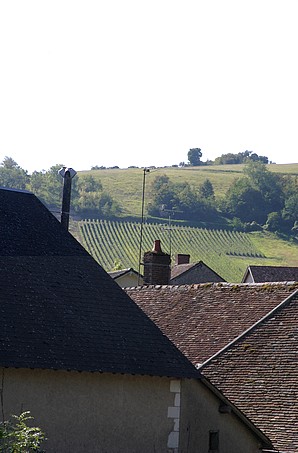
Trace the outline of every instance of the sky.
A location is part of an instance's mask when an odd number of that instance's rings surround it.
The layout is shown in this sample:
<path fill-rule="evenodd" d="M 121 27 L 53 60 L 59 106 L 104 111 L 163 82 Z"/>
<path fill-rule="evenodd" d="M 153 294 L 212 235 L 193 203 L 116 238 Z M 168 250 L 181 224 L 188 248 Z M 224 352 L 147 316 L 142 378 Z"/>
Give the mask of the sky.
<path fill-rule="evenodd" d="M 235 153 L 250 150 L 277 163 L 298 163 L 298 126 L 297 0 L 124 0 L 1 0 L 0 5 L 0 162 L 7 156 L 12 157 L 21 167 L 29 171 L 47 169 L 58 163 L 80 170 L 87 170 L 94 166 L 164 166 L 186 162 L 189 148 L 202 148 L 202 162 L 229 152 Z"/>

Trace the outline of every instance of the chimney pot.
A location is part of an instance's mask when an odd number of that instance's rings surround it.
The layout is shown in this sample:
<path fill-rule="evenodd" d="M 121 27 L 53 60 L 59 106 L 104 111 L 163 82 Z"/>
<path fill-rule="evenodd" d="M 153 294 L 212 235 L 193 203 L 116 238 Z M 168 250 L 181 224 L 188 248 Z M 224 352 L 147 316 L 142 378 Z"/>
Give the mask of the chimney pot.
<path fill-rule="evenodd" d="M 184 264 L 189 264 L 190 260 L 190 255 L 188 254 L 177 254 L 176 256 L 176 260 L 175 264 L 177 265 Z"/>
<path fill-rule="evenodd" d="M 163 253 L 161 247 L 161 242 L 160 240 L 156 240 L 155 239 L 154 244 L 152 251 L 158 253 Z"/>

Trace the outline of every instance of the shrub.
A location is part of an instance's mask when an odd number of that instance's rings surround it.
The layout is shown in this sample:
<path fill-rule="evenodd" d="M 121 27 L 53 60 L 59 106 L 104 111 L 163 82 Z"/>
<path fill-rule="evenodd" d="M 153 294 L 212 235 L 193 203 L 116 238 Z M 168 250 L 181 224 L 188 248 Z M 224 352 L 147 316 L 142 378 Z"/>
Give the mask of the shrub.
<path fill-rule="evenodd" d="M 27 453 L 36 452 L 43 453 L 40 448 L 41 444 L 45 439 L 45 435 L 40 428 L 28 426 L 27 422 L 33 418 L 28 411 L 22 413 L 18 416 L 12 414 L 12 419 L 8 421 L 0 422 L 0 451 L 7 453 Z"/>

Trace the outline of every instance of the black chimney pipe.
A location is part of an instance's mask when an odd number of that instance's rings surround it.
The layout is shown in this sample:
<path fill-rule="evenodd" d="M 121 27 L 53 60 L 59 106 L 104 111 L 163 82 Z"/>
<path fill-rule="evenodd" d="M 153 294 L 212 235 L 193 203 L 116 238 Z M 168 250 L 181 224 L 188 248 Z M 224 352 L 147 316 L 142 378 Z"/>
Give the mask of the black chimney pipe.
<path fill-rule="evenodd" d="M 69 224 L 70 207 L 71 193 L 71 189 L 72 179 L 76 174 L 75 170 L 71 169 L 73 168 L 68 168 L 64 167 L 59 170 L 59 174 L 63 177 L 64 181 L 63 186 L 62 205 L 61 214 L 61 224 L 68 232 Z"/>

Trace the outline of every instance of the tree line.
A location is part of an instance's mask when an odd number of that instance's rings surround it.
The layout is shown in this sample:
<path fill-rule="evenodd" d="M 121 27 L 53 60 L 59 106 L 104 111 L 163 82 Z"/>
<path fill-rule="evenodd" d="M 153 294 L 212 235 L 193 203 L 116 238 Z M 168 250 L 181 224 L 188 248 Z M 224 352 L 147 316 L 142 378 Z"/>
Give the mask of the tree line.
<path fill-rule="evenodd" d="M 185 162 L 183 161 L 178 164 L 170 165 L 173 167 L 201 166 L 212 165 L 220 165 L 241 164 L 246 163 L 250 161 L 257 162 L 261 162 L 265 164 L 271 163 L 267 156 L 261 156 L 256 153 L 247 150 L 243 152 L 222 154 L 221 156 L 215 158 L 214 161 L 210 160 L 202 161 L 202 156 L 203 154 L 201 148 L 191 148 L 188 152 L 187 156 L 189 161 Z M 91 167 L 91 170 L 100 170 L 119 169 L 119 166 L 108 167 L 96 165 Z M 127 168 L 139 168 L 139 167 L 132 165 Z M 150 168 L 155 168 L 155 166 L 150 166 Z"/>
<path fill-rule="evenodd" d="M 262 161 L 248 160 L 244 168 L 243 176 L 235 180 L 223 197 L 216 199 L 212 183 L 207 179 L 198 187 L 194 187 L 186 182 L 173 183 L 166 175 L 157 176 L 153 182 L 151 188 L 153 198 L 148 207 L 148 214 L 165 218 L 167 213 L 177 219 L 184 219 L 205 222 L 220 222 L 224 217 L 236 229 L 248 231 L 263 229 L 282 232 L 288 234 L 298 234 L 298 177 L 280 175 L 270 172 Z"/>
<path fill-rule="evenodd" d="M 35 171 L 30 175 L 22 168 L 10 157 L 5 157 L 3 161 L 0 165 L 0 186 L 10 188 L 32 191 L 50 210 L 58 212 L 61 210 L 62 191 L 63 183 L 62 179 L 58 172 L 63 166 L 62 164 L 53 165 L 48 171 Z M 71 204 L 73 213 L 83 217 L 96 217 L 101 216 L 106 217 L 110 217 L 119 215 L 121 211 L 120 207 L 116 201 L 103 189 L 101 182 L 90 175 L 80 176 L 77 175 L 72 181 Z"/>
<path fill-rule="evenodd" d="M 176 218 L 195 222 L 230 223 L 235 229 L 247 231 L 265 229 L 297 235 L 298 229 L 298 177 L 280 175 L 269 171 L 262 160 L 248 159 L 243 170 L 243 176 L 234 181 L 223 197 L 215 197 L 213 184 L 207 178 L 200 186 L 193 186 L 186 182 L 174 182 L 166 175 L 159 175 L 153 181 L 151 187 L 151 201 L 148 206 L 148 214 L 155 217 L 165 218 L 170 216 Z M 46 171 L 35 171 L 30 175 L 23 169 L 10 157 L 6 157 L 0 165 L 0 186 L 11 188 L 31 190 L 52 211 L 60 212 L 63 182 L 58 170 L 64 165 L 56 164 Z M 118 217 L 121 213 L 121 206 L 104 189 L 100 181 L 90 175 L 81 176 L 77 175 L 72 181 L 72 213 L 85 218 L 100 218 Z"/>
<path fill-rule="evenodd" d="M 243 152 L 235 153 L 237 154 L 231 153 L 223 154 L 218 157 L 216 157 L 214 161 L 210 160 L 203 162 L 201 159 L 203 154 L 202 153 L 201 148 L 191 148 L 188 152 L 188 164 L 181 162 L 179 166 L 184 166 L 188 165 L 193 166 L 208 165 L 221 165 L 240 164 L 247 163 L 251 161 L 256 162 L 261 162 L 265 164 L 269 164 L 269 160 L 267 156 L 260 156 L 252 151 L 247 150 Z"/>

